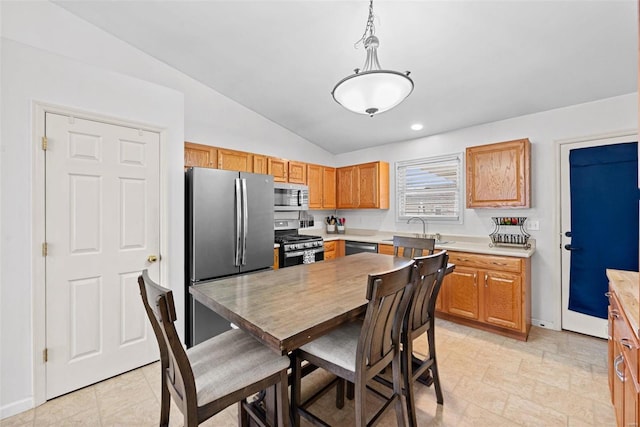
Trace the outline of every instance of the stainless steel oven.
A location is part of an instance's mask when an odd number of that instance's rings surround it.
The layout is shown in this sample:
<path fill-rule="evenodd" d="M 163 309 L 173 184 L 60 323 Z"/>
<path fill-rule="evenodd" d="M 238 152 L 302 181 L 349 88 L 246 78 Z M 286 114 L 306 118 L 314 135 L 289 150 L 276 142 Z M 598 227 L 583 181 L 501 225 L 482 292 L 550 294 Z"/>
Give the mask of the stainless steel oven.
<path fill-rule="evenodd" d="M 275 243 L 279 243 L 279 267 L 282 268 L 296 265 L 316 262 L 324 260 L 324 243 L 322 238 L 318 236 L 299 235 L 297 229 L 276 230 L 275 233 Z M 276 220 L 276 228 L 278 222 Z"/>

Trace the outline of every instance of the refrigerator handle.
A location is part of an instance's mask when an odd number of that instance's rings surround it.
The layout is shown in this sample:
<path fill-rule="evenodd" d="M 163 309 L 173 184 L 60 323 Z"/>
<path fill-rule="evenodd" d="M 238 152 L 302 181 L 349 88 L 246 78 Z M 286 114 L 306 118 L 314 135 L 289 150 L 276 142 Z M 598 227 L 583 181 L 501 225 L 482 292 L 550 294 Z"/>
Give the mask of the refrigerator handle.
<path fill-rule="evenodd" d="M 246 256 L 247 243 L 248 223 L 248 211 L 247 188 L 247 183 L 244 177 L 242 180 L 242 194 L 243 216 L 243 220 L 242 243 L 242 253 L 241 266 L 246 264 L 245 256 Z"/>
<path fill-rule="evenodd" d="M 235 182 L 235 193 L 236 207 L 235 211 L 236 217 L 236 234 L 235 257 L 235 261 L 234 266 L 240 266 L 241 232 L 241 227 L 242 219 L 241 215 L 242 209 L 242 199 L 241 194 L 240 179 L 236 177 Z"/>

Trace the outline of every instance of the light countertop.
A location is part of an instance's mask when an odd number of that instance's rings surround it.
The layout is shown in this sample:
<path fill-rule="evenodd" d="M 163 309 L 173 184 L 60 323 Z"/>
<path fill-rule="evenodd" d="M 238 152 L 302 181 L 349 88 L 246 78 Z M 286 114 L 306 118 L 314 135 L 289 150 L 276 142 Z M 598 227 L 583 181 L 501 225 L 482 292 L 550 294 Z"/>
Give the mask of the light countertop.
<path fill-rule="evenodd" d="M 638 272 L 627 271 L 619 270 L 607 269 L 606 272 L 611 287 L 617 296 L 624 311 L 637 337 L 640 337 L 639 321 L 640 315 L 639 301 L 640 287 L 640 276 Z"/>
<path fill-rule="evenodd" d="M 535 252 L 535 240 L 530 238 L 531 248 L 527 249 L 518 247 L 491 247 L 489 237 L 452 235 L 442 234 L 441 239 L 442 243 L 436 242 L 436 248 L 454 251 L 467 252 L 492 255 L 517 257 L 522 258 L 530 258 Z M 322 236 L 325 241 L 338 240 L 349 240 L 370 243 L 385 244 L 392 245 L 393 235 L 416 236 L 413 234 L 363 230 L 349 230 L 344 234 L 328 234 L 322 230 L 316 229 L 299 230 L 301 234 Z"/>

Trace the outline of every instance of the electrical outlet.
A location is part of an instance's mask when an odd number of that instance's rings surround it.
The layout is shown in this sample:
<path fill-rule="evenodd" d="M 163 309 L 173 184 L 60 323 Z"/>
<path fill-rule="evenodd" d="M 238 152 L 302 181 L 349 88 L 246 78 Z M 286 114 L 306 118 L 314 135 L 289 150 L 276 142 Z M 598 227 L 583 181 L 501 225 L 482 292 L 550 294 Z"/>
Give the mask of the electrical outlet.
<path fill-rule="evenodd" d="M 529 220 L 531 221 L 527 221 L 527 229 L 531 231 L 537 231 L 540 229 L 539 226 L 539 221 L 537 220 Z"/>

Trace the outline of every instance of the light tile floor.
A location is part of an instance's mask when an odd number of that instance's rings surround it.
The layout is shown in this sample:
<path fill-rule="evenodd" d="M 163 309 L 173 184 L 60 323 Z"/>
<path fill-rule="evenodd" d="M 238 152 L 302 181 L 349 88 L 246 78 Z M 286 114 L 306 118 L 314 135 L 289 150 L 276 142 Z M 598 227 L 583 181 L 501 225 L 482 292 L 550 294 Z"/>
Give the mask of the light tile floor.
<path fill-rule="evenodd" d="M 438 320 L 436 332 L 438 357 L 444 394 L 444 405 L 436 405 L 434 389 L 417 384 L 418 425 L 423 426 L 616 426 L 607 381 L 607 341 L 567 332 L 559 332 L 533 327 L 526 343 L 444 321 Z M 46 402 L 39 407 L 0 421 L 1 426 L 152 426 L 158 425 L 160 376 L 158 362 Z M 352 402 L 348 401 L 342 411 L 334 408 L 334 393 L 328 393 L 310 408 L 336 427 L 353 425 Z M 206 422 L 204 426 L 231 427 L 237 425 L 237 409 L 234 405 Z M 311 389 L 328 378 L 321 372 L 316 372 L 303 379 L 304 388 Z M 391 409 L 383 417 L 380 426 L 396 426 L 395 412 Z M 179 410 L 172 405 L 171 426 L 182 426 L 182 419 Z M 418 351 L 426 349 L 426 339 L 422 337 L 415 343 Z M 379 402 L 372 395 L 371 407 Z M 303 420 L 303 426 L 311 425 Z"/>

